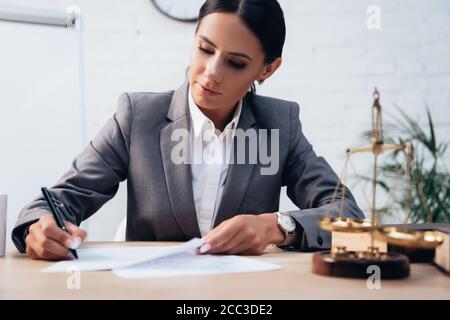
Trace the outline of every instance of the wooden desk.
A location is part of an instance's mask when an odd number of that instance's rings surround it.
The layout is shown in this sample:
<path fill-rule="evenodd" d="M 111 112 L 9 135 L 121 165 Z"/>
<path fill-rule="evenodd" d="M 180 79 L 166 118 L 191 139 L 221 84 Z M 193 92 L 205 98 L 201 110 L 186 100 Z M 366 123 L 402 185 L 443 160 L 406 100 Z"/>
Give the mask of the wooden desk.
<path fill-rule="evenodd" d="M 0 258 L 0 299 L 450 299 L 450 279 L 432 265 L 411 264 L 411 277 L 403 280 L 382 280 L 380 290 L 369 290 L 366 285 L 366 280 L 333 278 L 316 275 L 311 272 L 311 253 L 282 252 L 276 248 L 268 248 L 267 253 L 252 258 L 279 264 L 283 266 L 282 270 L 266 272 L 181 277 L 160 279 L 149 279 L 127 280 L 116 277 L 111 271 L 81 272 L 81 290 L 67 290 L 66 281 L 70 275 L 66 273 L 40 273 L 41 269 L 47 266 L 52 262 L 31 260 L 17 253 L 14 247 L 10 247 L 6 256 Z M 174 243 L 140 242 L 92 242 L 84 244 L 84 247 L 113 247 L 153 245 L 169 245 Z"/>

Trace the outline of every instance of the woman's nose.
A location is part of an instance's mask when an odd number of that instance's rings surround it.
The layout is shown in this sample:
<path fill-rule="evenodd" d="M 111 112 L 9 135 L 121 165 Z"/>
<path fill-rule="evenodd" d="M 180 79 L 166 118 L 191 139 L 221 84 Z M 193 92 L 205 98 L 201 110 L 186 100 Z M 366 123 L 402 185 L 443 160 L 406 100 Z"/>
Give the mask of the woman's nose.
<path fill-rule="evenodd" d="M 208 78 L 216 82 L 220 82 L 222 77 L 222 73 L 220 63 L 218 60 L 219 59 L 210 59 L 206 65 L 205 74 Z"/>

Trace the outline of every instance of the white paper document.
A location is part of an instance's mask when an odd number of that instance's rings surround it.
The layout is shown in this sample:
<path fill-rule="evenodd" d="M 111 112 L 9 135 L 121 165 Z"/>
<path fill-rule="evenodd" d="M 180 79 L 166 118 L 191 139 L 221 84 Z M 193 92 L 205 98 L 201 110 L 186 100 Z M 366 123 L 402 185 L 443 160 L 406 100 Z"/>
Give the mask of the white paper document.
<path fill-rule="evenodd" d="M 200 255 L 190 252 L 185 252 L 174 255 L 155 259 L 139 264 L 134 265 L 124 268 L 113 270 L 116 275 L 120 277 L 129 279 L 142 278 L 167 277 L 193 275 L 201 275 L 246 272 L 251 272 L 275 270 L 281 269 L 281 266 L 275 264 L 258 261 L 253 259 L 235 256 Z"/>
<path fill-rule="evenodd" d="M 183 244 L 175 246 L 159 247 L 137 247 L 115 248 L 103 248 L 81 249 L 77 250 L 78 260 L 60 261 L 42 270 L 44 272 L 66 272 L 69 270 L 90 271 L 115 269 L 137 264 L 164 256 L 168 256 L 182 252 L 193 252 L 203 243 L 201 239 L 195 238 Z"/>
<path fill-rule="evenodd" d="M 84 271 L 111 270 L 119 277 L 130 279 L 154 277 L 166 277 L 188 275 L 197 275 L 227 273 L 264 271 L 282 269 L 279 265 L 263 262 L 252 259 L 235 256 L 199 255 L 195 253 L 196 249 L 204 243 L 201 239 L 195 238 L 183 244 L 175 246 L 157 247 L 100 248 L 82 249 L 77 249 L 78 259 L 76 260 L 64 261 L 58 262 L 42 270 L 42 272 L 66 272 L 75 270 Z"/>

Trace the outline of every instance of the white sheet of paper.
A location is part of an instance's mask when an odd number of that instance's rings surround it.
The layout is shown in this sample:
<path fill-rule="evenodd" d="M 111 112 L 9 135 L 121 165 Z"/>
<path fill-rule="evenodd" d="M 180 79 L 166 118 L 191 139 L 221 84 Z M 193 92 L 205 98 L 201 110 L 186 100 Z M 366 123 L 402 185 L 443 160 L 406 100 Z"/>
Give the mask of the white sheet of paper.
<path fill-rule="evenodd" d="M 184 252 L 178 254 L 159 258 L 123 268 L 112 270 L 116 275 L 122 278 L 131 279 L 144 278 L 167 277 L 194 275 L 201 275 L 231 273 L 250 272 L 277 270 L 283 268 L 279 265 L 259 261 L 253 259 L 236 256 L 199 255 L 192 252 Z"/>
<path fill-rule="evenodd" d="M 103 248 L 81 249 L 77 250 L 78 260 L 62 261 L 58 262 L 42 270 L 42 272 L 64 272 L 76 270 L 83 271 L 107 270 L 126 267 L 161 257 L 173 255 L 182 252 L 190 252 L 194 253 L 196 248 L 200 246 L 203 242 L 201 239 L 195 238 L 185 243 L 177 246 L 153 247 L 136 247 L 114 248 Z"/>

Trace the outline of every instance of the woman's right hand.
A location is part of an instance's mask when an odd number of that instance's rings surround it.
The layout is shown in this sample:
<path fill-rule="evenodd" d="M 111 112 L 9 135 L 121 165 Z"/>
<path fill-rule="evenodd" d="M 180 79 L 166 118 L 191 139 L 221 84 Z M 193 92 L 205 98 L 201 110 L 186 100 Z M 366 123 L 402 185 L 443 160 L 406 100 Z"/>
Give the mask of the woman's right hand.
<path fill-rule="evenodd" d="M 66 228 L 71 233 L 69 234 L 58 227 L 51 213 L 46 213 L 35 223 L 29 227 L 29 232 L 25 240 L 26 246 L 26 254 L 33 259 L 54 260 L 60 260 L 75 259 L 69 250 L 78 248 L 87 235 L 86 231 L 67 221 L 65 221 Z"/>

